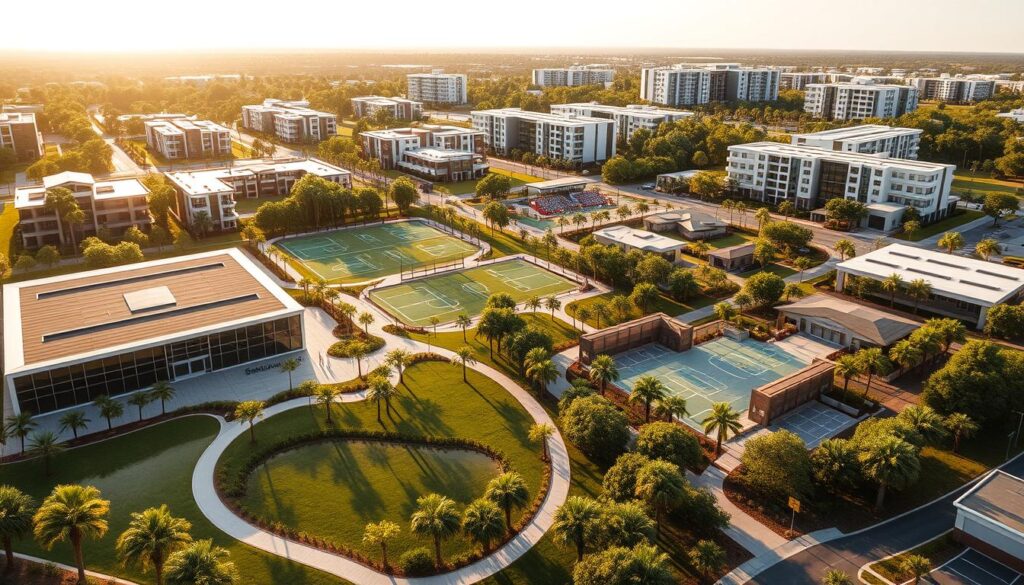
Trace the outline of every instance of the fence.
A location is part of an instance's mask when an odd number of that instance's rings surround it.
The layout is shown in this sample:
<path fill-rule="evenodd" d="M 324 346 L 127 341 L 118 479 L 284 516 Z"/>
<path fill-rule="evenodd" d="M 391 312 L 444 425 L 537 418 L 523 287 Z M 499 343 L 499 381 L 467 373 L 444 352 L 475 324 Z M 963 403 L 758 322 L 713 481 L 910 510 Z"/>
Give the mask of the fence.
<path fill-rule="evenodd" d="M 458 260 L 444 263 L 443 264 L 433 263 L 421 264 L 415 265 L 408 269 L 402 268 L 400 274 L 400 281 L 402 282 L 427 275 L 465 267 L 465 257 Z"/>
<path fill-rule="evenodd" d="M 694 329 L 690 326 L 674 320 L 664 313 L 657 313 L 582 336 L 580 340 L 580 360 L 582 364 L 589 365 L 592 359 L 598 355 L 605 354 L 612 355 L 651 343 L 656 343 L 677 351 L 685 351 L 692 347 L 694 336 Z"/>

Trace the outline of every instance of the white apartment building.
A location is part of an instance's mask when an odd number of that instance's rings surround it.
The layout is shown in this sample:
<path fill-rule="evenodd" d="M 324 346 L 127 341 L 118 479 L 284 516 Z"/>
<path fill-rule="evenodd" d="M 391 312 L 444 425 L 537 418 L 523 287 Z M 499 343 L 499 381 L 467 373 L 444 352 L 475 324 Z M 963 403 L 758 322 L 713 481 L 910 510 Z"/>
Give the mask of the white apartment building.
<path fill-rule="evenodd" d="M 661 123 L 671 122 L 692 116 L 693 112 L 665 109 L 646 105 L 610 106 L 592 102 L 588 103 L 554 104 L 550 107 L 552 114 L 565 115 L 610 119 L 615 122 L 617 135 L 621 138 L 629 138 L 638 130 L 642 128 L 654 132 Z"/>
<path fill-rule="evenodd" d="M 1024 124 L 1024 108 L 1018 108 L 1008 112 L 1000 113 L 994 115 L 999 118 L 1005 118 L 1013 120 L 1016 122 Z"/>
<path fill-rule="evenodd" d="M 641 69 L 640 98 L 656 104 L 675 107 L 697 105 L 717 101 L 773 101 L 778 99 L 781 75 L 779 70 L 766 67 L 755 68 L 744 67 L 737 63 L 683 63 L 670 66 Z"/>
<path fill-rule="evenodd" d="M 566 68 L 544 68 L 532 70 L 532 85 L 543 87 L 566 86 L 601 85 L 611 84 L 614 79 L 615 70 L 605 65 L 588 65 L 584 66 L 573 66 Z"/>
<path fill-rule="evenodd" d="M 917 159 L 921 136 L 924 130 L 909 128 L 892 127 L 883 125 L 862 125 L 804 134 L 793 134 L 791 144 L 809 146 L 829 150 L 870 154 L 884 154 L 892 158 L 903 159 Z"/>
<path fill-rule="evenodd" d="M 407 90 L 406 94 L 409 99 L 431 104 L 446 104 L 459 105 L 468 103 L 467 86 L 467 76 L 463 74 L 451 74 L 445 73 L 441 70 L 435 70 L 430 73 L 413 73 L 407 75 Z"/>
<path fill-rule="evenodd" d="M 580 165 L 602 162 L 614 156 L 616 149 L 616 125 L 614 120 L 566 114 L 542 113 L 525 111 L 518 108 L 472 111 L 473 128 L 483 132 L 486 145 L 499 155 L 505 155 L 514 150 L 531 152 L 539 156 L 565 160 Z"/>
<path fill-rule="evenodd" d="M 424 124 L 416 127 L 368 131 L 360 133 L 364 156 L 378 160 L 384 170 L 398 169 L 432 181 L 445 182 L 467 180 L 484 177 L 489 167 L 485 161 L 486 149 L 483 131 L 453 126 Z"/>
<path fill-rule="evenodd" d="M 998 80 L 995 82 L 996 92 L 1024 93 L 1024 80 L 1014 81 L 1002 80 Z"/>
<path fill-rule="evenodd" d="M 400 120 L 418 120 L 422 115 L 422 103 L 417 101 L 398 97 L 365 96 L 351 98 L 354 116 L 358 118 L 372 117 L 382 110 L 388 111 L 393 118 Z"/>
<path fill-rule="evenodd" d="M 286 101 L 275 99 L 267 99 L 260 105 L 247 105 L 242 107 L 242 127 L 258 132 L 273 134 L 285 142 L 297 143 L 319 142 L 337 134 L 337 120 L 334 114 L 309 109 L 309 102 L 304 100 Z"/>
<path fill-rule="evenodd" d="M 148 147 L 168 160 L 225 157 L 231 155 L 232 145 L 230 129 L 209 120 L 197 120 L 187 117 L 154 119 L 144 122 L 146 138 Z"/>
<path fill-rule="evenodd" d="M 832 120 L 856 120 L 868 118 L 883 118 L 896 117 L 917 109 L 919 91 L 914 86 L 861 84 L 855 83 L 829 83 L 827 84 L 810 84 L 806 86 L 804 111 L 817 118 Z"/>
<path fill-rule="evenodd" d="M 867 205 L 869 213 L 863 223 L 870 228 L 889 231 L 899 226 L 905 207 L 915 207 L 924 223 L 931 223 L 948 215 L 954 208 L 958 198 L 951 195 L 954 165 L 890 158 L 882 154 L 868 154 L 829 150 L 808 146 L 789 145 L 773 142 L 759 142 L 729 147 L 726 172 L 741 193 L 748 197 L 774 203 L 789 200 L 802 210 L 814 210 L 824 206 L 828 200 L 839 197 L 856 200 Z"/>
<path fill-rule="evenodd" d="M 828 75 L 820 72 L 782 72 L 780 76 L 780 89 L 804 90 L 808 84 L 825 83 L 828 79 Z"/>
<path fill-rule="evenodd" d="M 954 77 L 942 76 L 929 78 L 908 78 L 906 82 L 919 90 L 921 99 L 961 103 L 968 103 L 987 99 L 996 93 L 996 80 L 970 77 Z"/>

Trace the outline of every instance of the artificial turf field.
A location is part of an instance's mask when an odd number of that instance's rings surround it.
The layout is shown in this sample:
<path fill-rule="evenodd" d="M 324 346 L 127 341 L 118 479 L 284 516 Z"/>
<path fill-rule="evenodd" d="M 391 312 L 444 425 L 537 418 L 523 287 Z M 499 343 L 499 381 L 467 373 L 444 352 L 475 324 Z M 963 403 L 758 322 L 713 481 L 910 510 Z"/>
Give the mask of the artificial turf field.
<path fill-rule="evenodd" d="M 370 280 L 413 268 L 438 263 L 451 262 L 471 255 L 477 251 L 476 247 L 469 243 L 443 233 L 421 222 L 411 221 L 346 229 L 278 241 L 275 245 L 298 261 L 307 269 L 327 282 L 346 283 Z"/>
<path fill-rule="evenodd" d="M 411 326 L 429 326 L 431 317 L 437 317 L 440 323 L 452 322 L 459 314 L 466 314 L 472 317 L 481 313 L 489 296 L 496 293 L 508 293 L 518 303 L 534 297 L 545 297 L 571 291 L 577 286 L 574 282 L 524 260 L 513 259 L 462 270 L 443 273 L 373 291 L 369 294 L 376 303 L 402 322 Z"/>

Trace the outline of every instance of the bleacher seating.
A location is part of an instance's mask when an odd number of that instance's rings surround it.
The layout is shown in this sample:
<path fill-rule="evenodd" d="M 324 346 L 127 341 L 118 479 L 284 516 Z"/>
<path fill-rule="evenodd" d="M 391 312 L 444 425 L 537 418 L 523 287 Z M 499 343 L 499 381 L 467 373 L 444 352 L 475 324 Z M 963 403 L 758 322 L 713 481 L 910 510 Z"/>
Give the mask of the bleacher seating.
<path fill-rule="evenodd" d="M 599 193 L 595 191 L 584 191 L 578 194 L 564 195 L 553 195 L 536 198 L 530 201 L 530 206 L 542 215 L 557 215 L 584 210 L 595 207 L 601 207 L 607 205 L 606 199 Z"/>

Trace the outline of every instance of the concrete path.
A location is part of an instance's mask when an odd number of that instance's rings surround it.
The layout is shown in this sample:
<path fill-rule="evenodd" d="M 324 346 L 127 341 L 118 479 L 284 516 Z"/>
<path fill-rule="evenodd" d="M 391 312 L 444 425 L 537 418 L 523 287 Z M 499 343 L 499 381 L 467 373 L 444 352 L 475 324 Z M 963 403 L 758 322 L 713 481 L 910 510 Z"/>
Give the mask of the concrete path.
<path fill-rule="evenodd" d="M 708 488 L 715 497 L 720 507 L 730 515 L 730 525 L 722 531 L 750 552 L 756 556 L 766 554 L 787 542 L 787 540 L 744 512 L 730 501 L 724 494 L 723 483 L 727 473 L 711 464 L 700 476 L 690 478 L 695 486 Z"/>
<path fill-rule="evenodd" d="M 24 554 L 15 552 L 14 558 L 38 564 L 42 566 L 48 565 L 52 565 L 66 571 L 77 573 L 77 567 L 55 562 Z M 103 583 L 105 585 L 138 585 L 134 582 L 86 569 L 85 573 L 89 577 Z"/>

